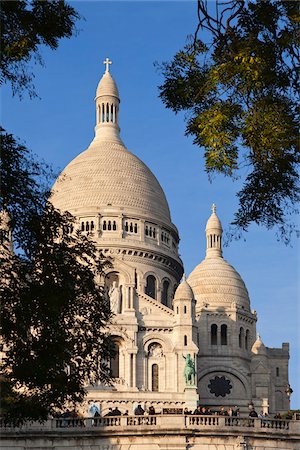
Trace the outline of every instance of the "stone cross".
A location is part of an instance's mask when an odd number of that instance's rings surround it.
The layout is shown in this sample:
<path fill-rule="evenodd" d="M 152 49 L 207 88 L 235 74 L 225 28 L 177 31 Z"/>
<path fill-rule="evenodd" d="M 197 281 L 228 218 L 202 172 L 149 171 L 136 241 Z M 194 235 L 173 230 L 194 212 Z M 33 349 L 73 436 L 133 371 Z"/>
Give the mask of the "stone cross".
<path fill-rule="evenodd" d="M 103 63 L 104 64 L 106 65 L 106 72 L 109 72 L 109 65 L 112 64 L 112 61 L 109 60 L 109 58 L 106 58 L 105 62 L 104 60 Z"/>
<path fill-rule="evenodd" d="M 212 213 L 216 213 L 216 205 L 214 202 L 212 205 L 211 211 L 212 209 Z"/>

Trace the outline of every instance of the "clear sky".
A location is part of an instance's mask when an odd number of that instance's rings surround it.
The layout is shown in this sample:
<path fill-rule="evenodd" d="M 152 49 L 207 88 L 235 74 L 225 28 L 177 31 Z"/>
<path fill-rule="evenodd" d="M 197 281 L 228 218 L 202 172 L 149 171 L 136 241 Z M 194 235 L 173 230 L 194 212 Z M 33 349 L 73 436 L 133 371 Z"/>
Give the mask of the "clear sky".
<path fill-rule="evenodd" d="M 205 256 L 205 226 L 213 202 L 217 203 L 217 211 L 226 232 L 238 202 L 234 194 L 242 183 L 219 176 L 210 183 L 203 169 L 204 165 L 201 150 L 193 146 L 191 138 L 185 137 L 184 114 L 176 115 L 166 109 L 158 97 L 158 86 L 163 80 L 152 63 L 171 59 L 175 52 L 183 47 L 187 35 L 193 33 L 196 23 L 196 3 L 191 1 L 178 2 L 138 1 L 127 2 L 77 1 L 71 3 L 85 19 L 78 22 L 79 36 L 62 41 L 57 51 L 41 49 L 46 67 L 33 67 L 36 75 L 35 85 L 40 98 L 31 100 L 26 95 L 21 101 L 17 98 L 12 98 L 10 88 L 5 86 L 2 93 L 2 123 L 7 130 L 20 137 L 33 152 L 60 169 L 64 168 L 77 154 L 87 148 L 93 137 L 95 121 L 94 100 L 96 87 L 104 71 L 103 61 L 107 56 L 113 61 L 111 72 L 118 85 L 121 98 L 120 116 L 121 136 L 128 149 L 134 153 L 148 165 L 160 182 L 168 199 L 173 221 L 178 228 L 181 239 L 180 250 L 187 276 Z M 224 249 L 224 256 L 240 273 L 249 291 L 252 308 L 257 310 L 258 318 L 257 329 L 267 347 L 281 347 L 282 342 L 290 342 L 290 383 L 294 391 L 292 398 L 292 408 L 300 408 L 299 357 L 299 243 L 294 240 L 293 247 L 287 247 L 276 239 L 274 232 L 253 226 L 243 240 L 235 241 Z"/>

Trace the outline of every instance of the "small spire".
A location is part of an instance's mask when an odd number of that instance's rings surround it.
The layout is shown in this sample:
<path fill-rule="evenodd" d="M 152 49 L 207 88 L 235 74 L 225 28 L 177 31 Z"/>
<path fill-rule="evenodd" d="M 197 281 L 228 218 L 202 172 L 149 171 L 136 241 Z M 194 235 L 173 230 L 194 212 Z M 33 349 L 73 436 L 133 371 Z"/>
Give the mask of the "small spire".
<path fill-rule="evenodd" d="M 222 257 L 222 226 L 220 221 L 216 213 L 216 205 L 217 204 L 213 203 L 211 209 L 212 213 L 209 218 L 206 225 L 206 238 L 207 242 L 206 251 L 206 257 Z"/>
<path fill-rule="evenodd" d="M 109 71 L 109 65 L 113 64 L 112 63 L 112 61 L 108 58 L 106 58 L 104 62 L 103 60 L 103 64 L 107 65 L 106 66 L 105 74 L 106 73 L 110 72 Z"/>
<path fill-rule="evenodd" d="M 182 281 L 185 282 L 186 281 L 186 277 L 185 272 L 182 277 Z"/>

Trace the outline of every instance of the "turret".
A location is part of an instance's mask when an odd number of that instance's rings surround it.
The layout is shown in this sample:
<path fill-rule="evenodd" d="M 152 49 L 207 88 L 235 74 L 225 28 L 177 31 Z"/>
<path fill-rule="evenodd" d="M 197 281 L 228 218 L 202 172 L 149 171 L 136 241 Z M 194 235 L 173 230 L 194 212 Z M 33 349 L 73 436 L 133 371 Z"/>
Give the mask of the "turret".
<path fill-rule="evenodd" d="M 106 70 L 99 83 L 97 88 L 95 100 L 96 108 L 96 124 L 95 131 L 96 135 L 95 138 L 100 140 L 113 142 L 114 141 L 119 143 L 122 142 L 119 135 L 120 129 L 118 124 L 118 120 L 120 100 L 118 89 L 116 84 L 109 71 L 109 66 L 113 63 L 108 58 L 103 62 L 106 66 Z"/>
<path fill-rule="evenodd" d="M 196 334 L 195 313 L 195 301 L 192 289 L 186 280 L 185 275 L 183 275 L 183 280 L 176 290 L 173 303 L 175 315 L 175 329 L 177 336 L 177 346 L 183 350 L 189 349 L 195 351 Z"/>
<path fill-rule="evenodd" d="M 212 206 L 212 213 L 210 217 L 207 222 L 206 229 L 206 258 L 215 257 L 217 256 L 222 257 L 222 226 L 220 221 L 216 213 L 216 206 L 214 203 Z"/>

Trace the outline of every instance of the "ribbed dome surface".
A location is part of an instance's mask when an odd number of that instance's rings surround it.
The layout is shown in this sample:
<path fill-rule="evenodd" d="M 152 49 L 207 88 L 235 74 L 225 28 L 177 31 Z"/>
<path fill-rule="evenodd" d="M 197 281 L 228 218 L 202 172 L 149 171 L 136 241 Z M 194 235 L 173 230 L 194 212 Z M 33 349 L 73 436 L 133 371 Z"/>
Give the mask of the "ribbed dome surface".
<path fill-rule="evenodd" d="M 222 231 L 222 226 L 220 220 L 216 214 L 214 212 L 210 217 L 207 222 L 206 229 L 206 231 L 208 231 L 212 229 L 214 230 L 216 229 Z"/>
<path fill-rule="evenodd" d="M 113 96 L 119 98 L 119 92 L 116 84 L 114 80 L 109 72 L 106 72 L 102 77 L 98 85 L 96 93 L 96 98 L 100 96 Z"/>
<path fill-rule="evenodd" d="M 111 206 L 120 210 L 127 214 L 131 212 L 139 214 L 149 219 L 154 218 L 167 224 L 171 222 L 169 207 L 163 191 L 158 181 L 146 165 L 119 143 L 94 140 L 88 149 L 75 158 L 63 171 L 53 187 L 53 195 L 51 199 L 54 206 L 62 210 L 75 214 L 82 206 L 91 213 L 97 212 L 104 207 Z"/>
<path fill-rule="evenodd" d="M 221 257 L 216 257 L 212 258 L 207 258 L 198 265 L 191 273 L 187 281 L 193 290 L 198 306 L 201 307 L 203 302 L 215 306 L 229 306 L 231 302 L 235 302 L 241 307 L 243 306 L 246 310 L 250 310 L 250 302 L 247 289 L 242 279 L 236 270 L 226 261 Z"/>

